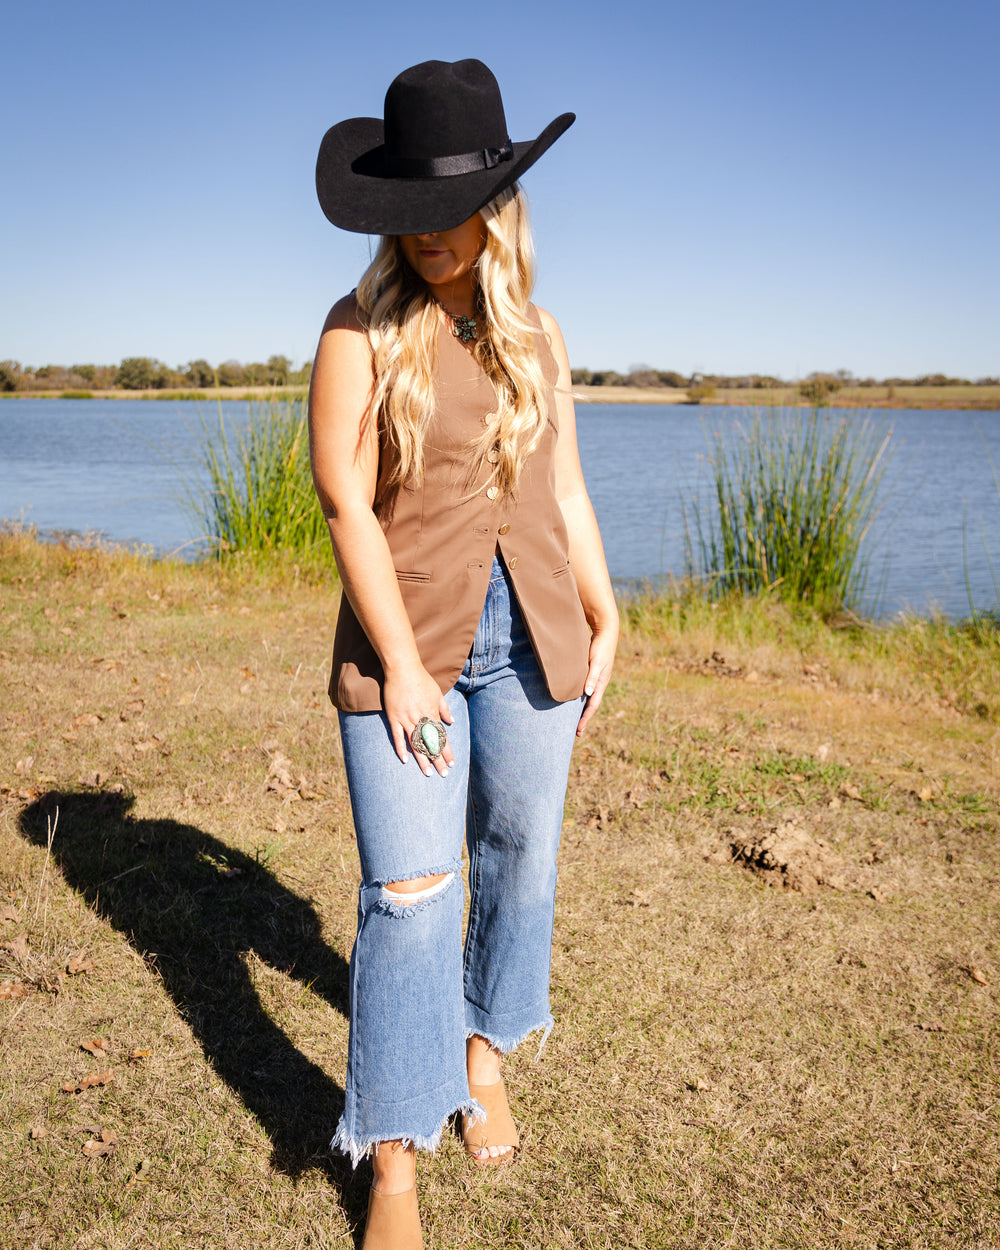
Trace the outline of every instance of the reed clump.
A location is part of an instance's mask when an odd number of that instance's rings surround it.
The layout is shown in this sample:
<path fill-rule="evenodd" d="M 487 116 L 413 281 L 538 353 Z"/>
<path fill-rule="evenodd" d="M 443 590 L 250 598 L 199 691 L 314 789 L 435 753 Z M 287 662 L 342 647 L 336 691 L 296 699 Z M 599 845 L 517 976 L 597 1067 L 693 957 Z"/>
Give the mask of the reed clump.
<path fill-rule="evenodd" d="M 200 463 L 208 482 L 207 489 L 187 487 L 188 504 L 200 521 L 218 559 L 287 557 L 327 566 L 333 562 L 325 522 L 316 498 L 311 477 L 305 400 L 299 398 L 252 401 L 245 426 L 228 425 L 220 407 L 217 427 L 204 421 Z"/>
<path fill-rule="evenodd" d="M 881 507 L 880 488 L 890 457 L 891 433 L 865 419 L 859 422 L 818 411 L 755 409 L 731 429 L 708 427 L 716 510 L 707 518 L 696 508 L 693 517 L 687 515 L 689 573 L 704 580 L 710 598 L 767 594 L 812 607 L 824 616 L 860 609 L 865 597 L 870 559 L 862 544 Z"/>

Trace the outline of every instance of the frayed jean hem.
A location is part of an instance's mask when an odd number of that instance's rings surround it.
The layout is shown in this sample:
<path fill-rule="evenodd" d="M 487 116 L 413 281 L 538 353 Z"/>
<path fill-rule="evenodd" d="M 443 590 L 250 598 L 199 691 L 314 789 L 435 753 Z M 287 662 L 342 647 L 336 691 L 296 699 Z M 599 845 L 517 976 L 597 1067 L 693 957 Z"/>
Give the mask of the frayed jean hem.
<path fill-rule="evenodd" d="M 466 1039 L 477 1036 L 483 1038 L 491 1048 L 505 1055 L 512 1053 L 533 1033 L 541 1031 L 542 1035 L 536 1056 L 535 1062 L 539 1061 L 544 1046 L 554 1027 L 554 1022 L 551 1015 L 541 1023 L 533 1025 L 517 1035 L 496 1033 L 485 1027 L 466 1027 L 465 1034 Z"/>
<path fill-rule="evenodd" d="M 434 1132 L 429 1135 L 409 1135 L 402 1133 L 393 1138 L 355 1138 L 350 1135 L 342 1117 L 330 1146 L 331 1151 L 348 1155 L 351 1160 L 352 1168 L 356 1169 L 359 1163 L 371 1153 L 377 1153 L 379 1145 L 386 1141 L 401 1141 L 404 1147 L 434 1153 L 439 1146 L 444 1129 L 450 1120 L 457 1114 L 469 1115 L 475 1120 L 485 1120 L 485 1112 L 480 1103 L 471 1098 L 462 1102 L 444 1117 Z"/>

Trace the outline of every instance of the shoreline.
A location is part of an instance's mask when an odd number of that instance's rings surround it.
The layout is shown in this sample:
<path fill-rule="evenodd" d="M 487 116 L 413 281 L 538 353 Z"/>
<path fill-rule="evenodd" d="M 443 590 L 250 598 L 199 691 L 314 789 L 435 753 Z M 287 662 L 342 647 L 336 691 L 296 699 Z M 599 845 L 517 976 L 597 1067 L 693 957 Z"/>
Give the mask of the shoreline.
<path fill-rule="evenodd" d="M 579 385 L 572 389 L 573 399 L 581 405 L 680 405 L 691 408 L 734 407 L 798 407 L 812 409 L 818 405 L 803 400 L 794 386 L 766 390 L 730 389 L 700 400 L 690 400 L 687 391 L 673 388 L 601 387 Z M 1000 411 L 1000 387 L 896 387 L 876 386 L 868 388 L 846 388 L 833 394 L 821 407 L 881 410 L 908 410 Z M 82 391 L 48 390 L 0 394 L 2 400 L 60 399 L 212 403 L 223 401 L 247 402 L 306 400 L 308 388 L 267 386 L 186 390 L 129 390 L 121 389 Z"/>

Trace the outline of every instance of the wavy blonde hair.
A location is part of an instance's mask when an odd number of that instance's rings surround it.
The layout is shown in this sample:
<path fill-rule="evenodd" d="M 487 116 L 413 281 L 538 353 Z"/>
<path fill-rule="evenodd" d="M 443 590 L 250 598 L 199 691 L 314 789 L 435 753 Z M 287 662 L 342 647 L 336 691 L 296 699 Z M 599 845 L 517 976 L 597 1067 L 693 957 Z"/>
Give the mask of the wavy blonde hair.
<path fill-rule="evenodd" d="M 535 339 L 539 327 L 528 319 L 527 309 L 534 282 L 534 261 L 526 199 L 515 183 L 479 211 L 487 227 L 484 247 L 474 266 L 478 331 L 473 353 L 495 389 L 497 404 L 481 436 L 470 445 L 470 481 L 477 476 L 491 451 L 496 453 L 489 480 L 504 494 L 515 495 L 523 464 L 539 443 L 547 417 L 547 385 L 542 374 Z M 396 487 L 422 478 L 424 436 L 435 411 L 434 378 L 440 312 L 427 288 L 405 259 L 397 236 L 383 236 L 373 261 L 357 286 L 357 301 L 365 321 L 374 363 L 375 387 L 368 419 L 377 420 L 392 452 L 387 484 Z"/>

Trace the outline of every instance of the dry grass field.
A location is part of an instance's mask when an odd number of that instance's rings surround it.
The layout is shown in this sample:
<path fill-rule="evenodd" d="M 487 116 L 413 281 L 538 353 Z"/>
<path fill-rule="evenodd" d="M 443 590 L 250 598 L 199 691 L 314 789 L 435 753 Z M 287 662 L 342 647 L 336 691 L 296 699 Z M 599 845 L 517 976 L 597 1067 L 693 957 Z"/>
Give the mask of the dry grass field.
<path fill-rule="evenodd" d="M 1000 1245 L 1000 652 L 995 638 L 919 621 L 887 629 L 829 629 L 771 608 L 717 609 L 680 601 L 629 610 L 618 671 L 597 723 L 576 749 L 565 821 L 553 971 L 554 1032 L 537 1063 L 530 1043 L 509 1062 L 508 1082 L 525 1149 L 511 1169 L 481 1176 L 451 1134 L 419 1175 L 427 1247 L 704 1248 L 976 1248 Z M 334 715 L 324 694 L 338 591 L 294 572 L 224 572 L 42 545 L 16 533 L 0 538 L 0 1050 L 0 1244 L 18 1250 L 132 1250 L 139 1247 L 283 1250 L 357 1246 L 369 1179 L 326 1152 L 341 1106 L 347 1030 L 346 977 L 356 911 L 357 865 Z"/>

